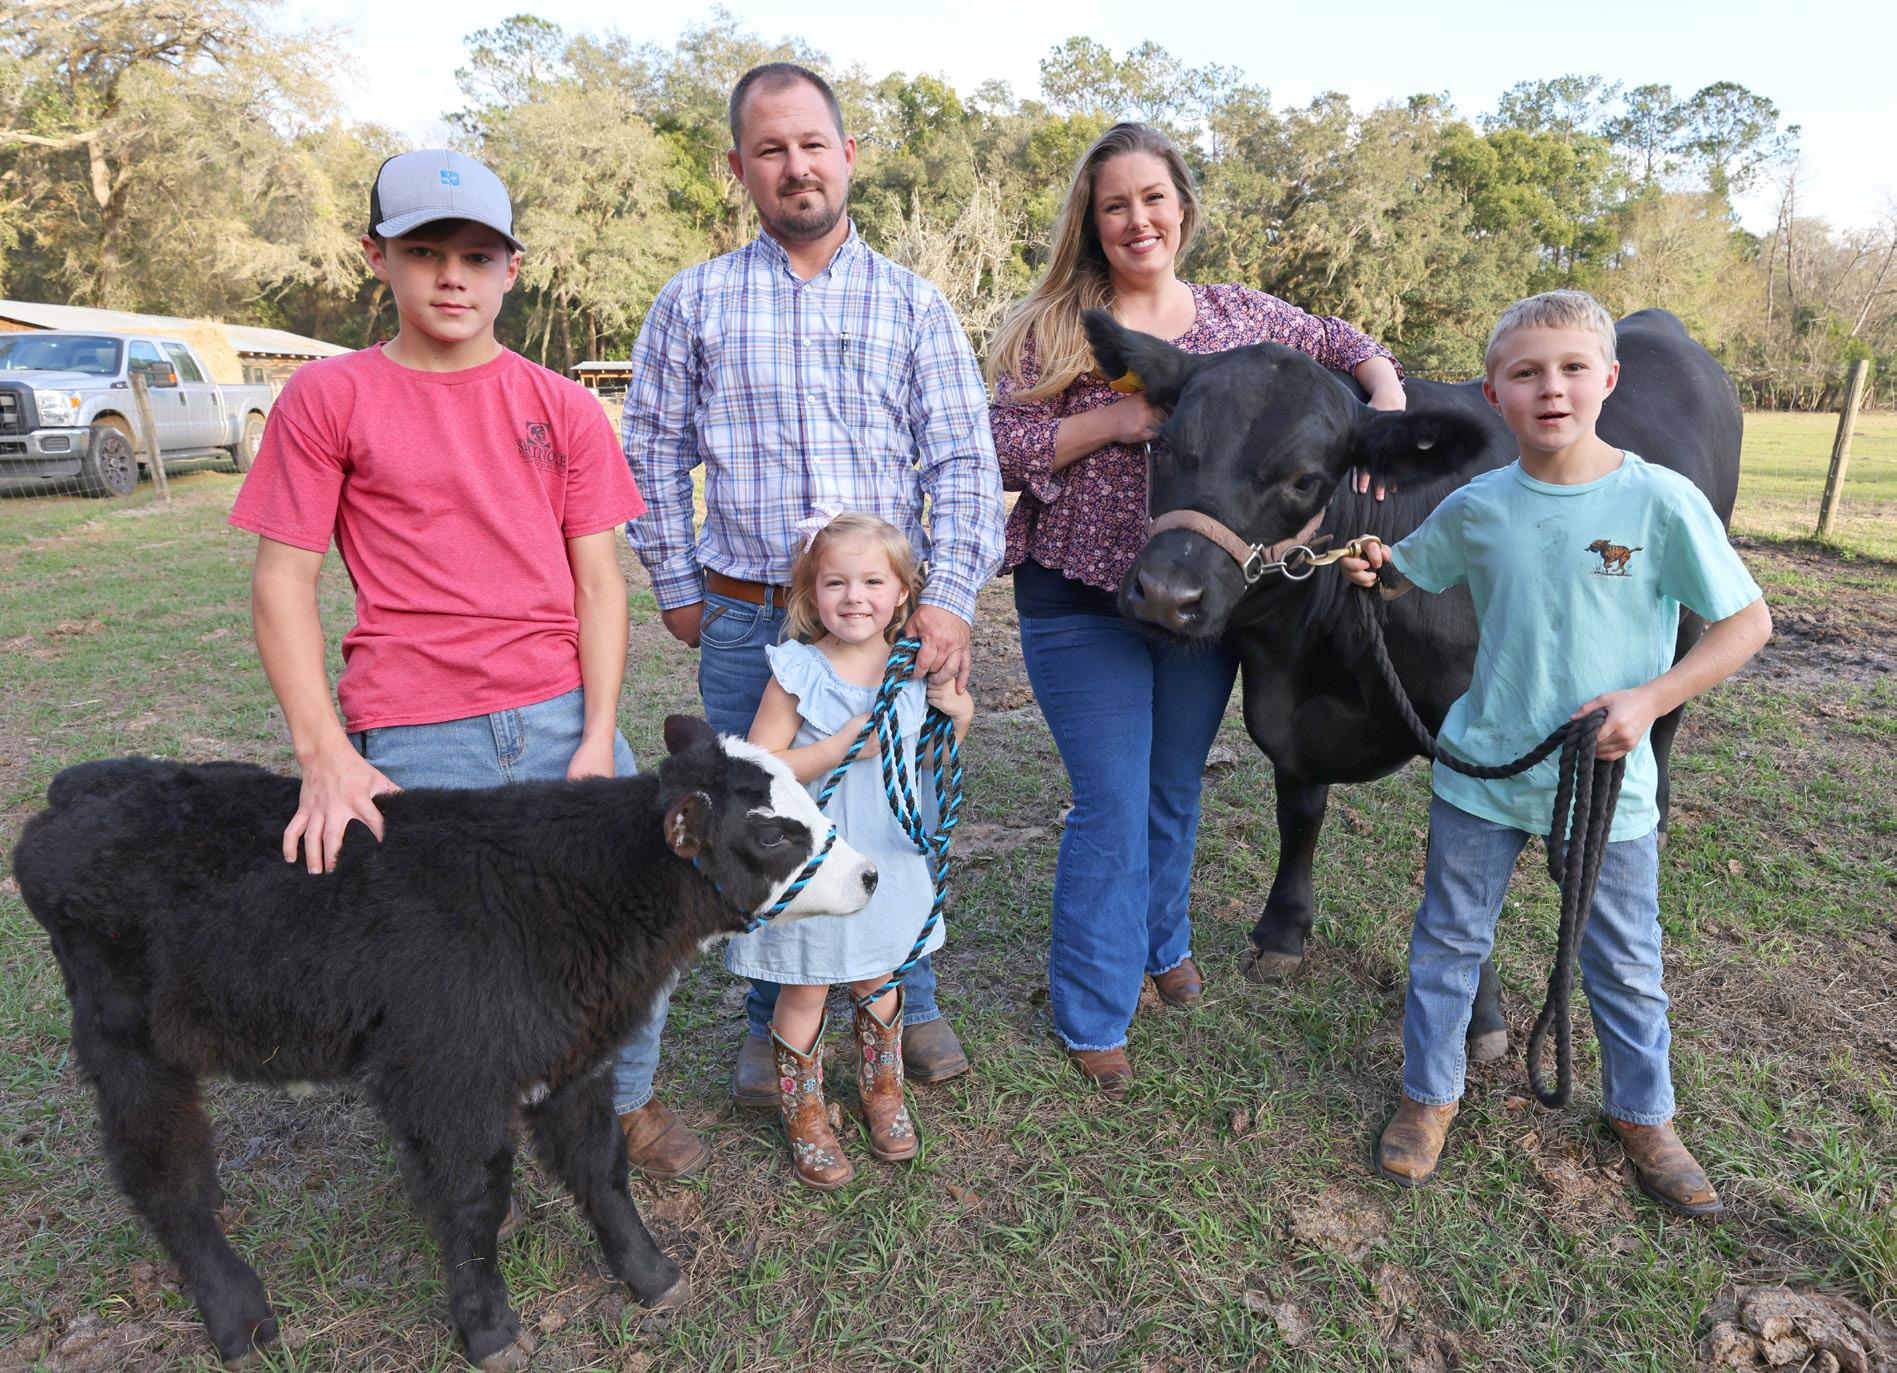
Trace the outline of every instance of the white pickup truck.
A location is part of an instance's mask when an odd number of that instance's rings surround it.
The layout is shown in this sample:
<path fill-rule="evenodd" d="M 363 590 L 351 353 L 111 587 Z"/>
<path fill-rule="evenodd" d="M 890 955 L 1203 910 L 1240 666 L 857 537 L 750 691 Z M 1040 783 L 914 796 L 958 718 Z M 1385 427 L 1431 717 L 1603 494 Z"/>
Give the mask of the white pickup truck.
<path fill-rule="evenodd" d="M 249 469 L 274 395 L 268 386 L 212 383 L 200 358 L 185 342 L 159 337 L 97 332 L 34 331 L 0 334 L 0 483 L 15 489 L 25 483 L 75 483 L 83 495 L 124 496 L 136 488 L 141 466 L 141 422 L 130 385 L 133 375 L 144 376 L 162 461 L 226 456 L 240 473 Z"/>

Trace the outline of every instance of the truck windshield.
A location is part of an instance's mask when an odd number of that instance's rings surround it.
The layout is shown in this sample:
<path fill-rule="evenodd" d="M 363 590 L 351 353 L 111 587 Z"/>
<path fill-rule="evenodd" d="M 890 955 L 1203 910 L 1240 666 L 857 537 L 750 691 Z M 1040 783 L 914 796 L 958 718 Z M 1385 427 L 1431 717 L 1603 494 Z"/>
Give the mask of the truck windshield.
<path fill-rule="evenodd" d="M 0 336 L 0 371 L 67 371 L 115 377 L 119 370 L 119 340 L 103 337 L 24 333 Z"/>

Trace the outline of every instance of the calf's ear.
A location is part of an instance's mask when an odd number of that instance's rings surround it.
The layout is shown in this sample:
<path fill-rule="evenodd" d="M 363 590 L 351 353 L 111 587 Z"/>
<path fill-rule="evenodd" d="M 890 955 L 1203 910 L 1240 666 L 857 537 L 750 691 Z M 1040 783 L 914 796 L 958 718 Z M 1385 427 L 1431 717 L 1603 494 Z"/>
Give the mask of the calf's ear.
<path fill-rule="evenodd" d="M 1380 411 L 1365 409 L 1351 438 L 1351 463 L 1377 479 L 1409 485 L 1440 477 L 1477 457 L 1489 441 L 1488 430 L 1468 416 L 1454 411 Z"/>
<path fill-rule="evenodd" d="M 678 714 L 666 716 L 663 728 L 663 737 L 669 753 L 679 753 L 696 744 L 715 741 L 717 734 L 703 718 Z"/>
<path fill-rule="evenodd" d="M 1084 311 L 1082 319 L 1098 368 L 1109 383 L 1122 383 L 1114 388 L 1129 391 L 1143 390 L 1153 404 L 1170 409 L 1176 403 L 1197 361 L 1194 357 L 1153 336 L 1125 328 L 1104 308 Z"/>
<path fill-rule="evenodd" d="M 689 860 L 696 857 L 707 845 L 712 811 L 711 797 L 702 792 L 689 792 L 670 805 L 664 817 L 664 839 L 667 846 L 676 856 Z"/>

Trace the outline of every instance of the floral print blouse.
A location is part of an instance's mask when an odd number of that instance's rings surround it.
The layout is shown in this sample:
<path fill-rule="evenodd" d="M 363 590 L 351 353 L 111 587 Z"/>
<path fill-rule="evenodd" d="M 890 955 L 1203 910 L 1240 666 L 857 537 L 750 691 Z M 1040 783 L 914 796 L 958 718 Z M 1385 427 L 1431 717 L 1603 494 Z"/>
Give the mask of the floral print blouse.
<path fill-rule="evenodd" d="M 1146 541 L 1148 519 L 1145 456 L 1139 447 L 1112 443 L 1054 472 L 1055 434 L 1061 419 L 1120 400 L 1100 377 L 1084 373 L 1057 396 L 1024 403 L 1013 402 L 1010 395 L 1031 387 L 1040 374 L 1031 339 L 1022 358 L 1022 376 L 1001 378 L 991 410 L 991 425 L 1005 489 L 1022 492 L 1008 520 L 1002 572 L 1011 572 L 1029 558 L 1075 581 L 1109 592 L 1115 592 Z M 1374 355 L 1396 360 L 1389 351 L 1341 319 L 1316 316 L 1271 295 L 1235 284 L 1191 285 L 1196 312 L 1192 326 L 1171 343 L 1186 352 L 1208 353 L 1269 341 L 1298 348 L 1329 369 L 1349 371 Z"/>

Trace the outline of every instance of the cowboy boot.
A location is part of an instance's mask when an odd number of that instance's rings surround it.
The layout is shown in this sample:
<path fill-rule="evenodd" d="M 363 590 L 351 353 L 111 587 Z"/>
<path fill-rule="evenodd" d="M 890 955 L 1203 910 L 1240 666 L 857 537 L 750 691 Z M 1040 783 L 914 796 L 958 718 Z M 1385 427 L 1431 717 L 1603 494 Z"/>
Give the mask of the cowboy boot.
<path fill-rule="evenodd" d="M 1609 1116 L 1608 1123 L 1621 1142 L 1640 1189 L 1653 1200 L 1677 1215 L 1697 1219 L 1716 1217 L 1724 1212 L 1725 1207 L 1700 1164 L 1680 1141 L 1670 1122 L 1650 1126 L 1625 1122 Z"/>
<path fill-rule="evenodd" d="M 1458 1105 L 1431 1106 L 1416 1102 L 1404 1094 L 1383 1130 L 1376 1152 L 1376 1167 L 1383 1176 L 1405 1187 L 1417 1187 L 1429 1181 L 1437 1174 L 1440 1155 L 1450 1124 L 1457 1113 Z"/>
<path fill-rule="evenodd" d="M 772 1029 L 771 1039 L 775 1051 L 782 1118 L 796 1176 L 801 1183 L 817 1191 L 834 1191 L 851 1181 L 854 1174 L 831 1127 L 823 1092 L 820 1050 L 824 1027 L 821 1020 L 808 1052 L 799 1053 Z"/>
<path fill-rule="evenodd" d="M 903 1030 L 902 991 L 897 989 L 895 1011 L 887 1025 L 865 1006 L 858 1003 L 854 1016 L 854 1035 L 860 1053 L 859 1080 L 862 1104 L 869 1129 L 871 1152 L 883 1161 L 901 1161 L 913 1158 L 919 1149 L 918 1139 L 904 1100 Z"/>

